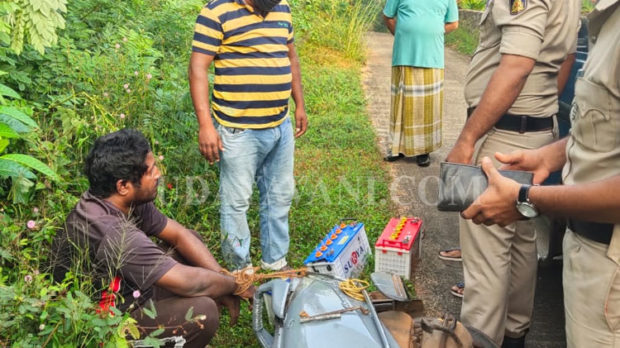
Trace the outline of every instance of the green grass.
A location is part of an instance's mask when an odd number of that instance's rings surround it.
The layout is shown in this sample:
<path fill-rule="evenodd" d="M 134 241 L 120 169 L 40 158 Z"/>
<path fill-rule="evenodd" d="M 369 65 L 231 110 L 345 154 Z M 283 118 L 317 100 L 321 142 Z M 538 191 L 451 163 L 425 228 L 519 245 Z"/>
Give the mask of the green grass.
<path fill-rule="evenodd" d="M 456 50 L 461 53 L 469 56 L 473 55 L 478 44 L 479 33 L 477 28 L 469 28 L 464 26 L 460 26 L 459 28 L 452 32 L 446 35 L 445 40 L 446 45 Z"/>
<path fill-rule="evenodd" d="M 339 51 L 318 42 L 308 40 L 298 44 L 309 123 L 308 133 L 297 140 L 295 158 L 296 193 L 290 215 L 290 228 L 291 244 L 288 259 L 293 267 L 303 266 L 303 261 L 331 228 L 340 218 L 353 217 L 365 224 L 368 238 L 371 243 L 377 239 L 391 215 L 389 204 L 388 177 L 376 146 L 375 135 L 369 120 L 361 80 L 361 62 L 364 56 L 361 45 L 353 44 Z M 251 326 L 251 315 L 245 308 L 236 328 L 229 328 L 225 317 L 217 334 L 211 345 L 215 347 L 259 347 Z M 258 220 L 255 209 L 250 219 L 253 237 L 252 256 L 255 263 L 259 262 L 258 237 Z M 362 277 L 367 279 L 374 266 L 371 259 Z M 351 40 L 362 40 L 361 36 L 354 36 Z M 347 26 L 343 31 L 351 31 L 350 22 Z"/>

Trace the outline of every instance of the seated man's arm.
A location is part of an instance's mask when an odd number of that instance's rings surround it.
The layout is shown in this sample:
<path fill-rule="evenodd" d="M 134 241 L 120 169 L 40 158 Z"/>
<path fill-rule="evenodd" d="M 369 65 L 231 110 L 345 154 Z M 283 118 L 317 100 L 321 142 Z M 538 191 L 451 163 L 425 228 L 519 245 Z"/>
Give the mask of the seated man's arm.
<path fill-rule="evenodd" d="M 165 241 L 169 244 L 186 260 L 193 266 L 199 267 L 219 273 L 222 269 L 222 268 L 215 259 L 203 242 L 190 231 L 177 222 L 169 218 L 165 227 L 157 236 L 159 238 Z"/>
<path fill-rule="evenodd" d="M 156 285 L 181 296 L 189 297 L 206 296 L 213 298 L 219 298 L 219 297 L 233 294 L 237 288 L 234 277 L 222 274 L 199 267 L 188 266 L 180 264 L 177 264 L 156 281 Z"/>

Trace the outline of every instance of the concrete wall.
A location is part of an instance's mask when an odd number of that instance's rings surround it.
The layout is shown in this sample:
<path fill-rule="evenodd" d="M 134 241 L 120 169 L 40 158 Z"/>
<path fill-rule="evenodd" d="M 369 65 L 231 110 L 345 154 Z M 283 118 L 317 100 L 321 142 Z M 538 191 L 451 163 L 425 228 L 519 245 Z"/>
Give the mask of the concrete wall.
<path fill-rule="evenodd" d="M 479 23 L 481 18 L 482 12 L 480 11 L 471 10 L 463 9 L 459 9 L 459 26 L 467 29 L 471 31 L 475 30 L 477 31 L 479 27 Z"/>

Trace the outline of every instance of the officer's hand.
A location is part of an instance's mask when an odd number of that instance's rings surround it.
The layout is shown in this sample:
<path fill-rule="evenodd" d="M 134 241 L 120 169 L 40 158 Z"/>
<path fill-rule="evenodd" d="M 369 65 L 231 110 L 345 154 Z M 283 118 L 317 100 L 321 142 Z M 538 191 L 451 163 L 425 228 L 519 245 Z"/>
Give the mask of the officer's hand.
<path fill-rule="evenodd" d="M 501 175 L 494 166 L 490 158 L 484 157 L 482 161 L 482 167 L 488 178 L 489 184 L 486 190 L 465 210 L 460 215 L 465 219 L 470 219 L 476 224 L 480 224 L 491 225 L 496 224 L 502 226 L 507 225 L 523 218 L 517 210 L 516 205 L 520 184 Z"/>
<path fill-rule="evenodd" d="M 470 164 L 472 162 L 472 158 L 474 153 L 474 143 L 468 143 L 461 140 L 457 141 L 445 160 L 446 162 L 466 164 Z"/>
<path fill-rule="evenodd" d="M 212 164 L 219 161 L 219 152 L 224 150 L 223 144 L 219 135 L 215 129 L 214 125 L 206 125 L 199 129 L 198 139 L 199 145 L 199 149 L 201 153 L 210 164 Z"/>
<path fill-rule="evenodd" d="M 222 296 L 218 298 L 216 302 L 220 310 L 223 307 L 225 307 L 228 309 L 230 317 L 230 325 L 235 326 L 238 320 L 240 313 L 240 297 L 233 295 L 225 295 L 227 296 Z"/>
<path fill-rule="evenodd" d="M 308 126 L 308 122 L 306 113 L 304 108 L 296 108 L 295 113 L 295 137 L 297 138 L 303 135 L 306 131 Z"/>
<path fill-rule="evenodd" d="M 534 184 L 539 184 L 545 180 L 549 176 L 550 172 L 543 157 L 539 151 L 533 150 L 518 150 L 509 154 L 495 153 L 495 158 L 503 164 L 499 169 L 515 170 L 519 170 L 533 172 L 534 176 L 533 181 Z"/>

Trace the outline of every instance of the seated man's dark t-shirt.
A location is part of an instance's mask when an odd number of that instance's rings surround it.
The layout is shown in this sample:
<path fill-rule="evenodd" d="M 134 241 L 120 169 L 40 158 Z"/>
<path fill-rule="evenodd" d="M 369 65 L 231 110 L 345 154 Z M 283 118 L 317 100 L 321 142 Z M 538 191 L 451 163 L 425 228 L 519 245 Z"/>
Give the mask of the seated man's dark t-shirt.
<path fill-rule="evenodd" d="M 80 200 L 67 218 L 65 230 L 56 236 L 53 247 L 54 277 L 57 281 L 62 281 L 66 271 L 90 272 L 97 295 L 108 288 L 111 280 L 116 276 L 121 278 L 119 293 L 122 297 L 116 301 L 116 307 L 123 311 L 136 300 L 140 305 L 151 297 L 153 284 L 177 263 L 173 258 L 151 240 L 149 236 L 156 236 L 166 227 L 167 219 L 151 202 L 135 206 L 127 216 L 111 203 L 96 197 L 88 191 L 82 195 Z M 135 289 L 140 291 L 137 300 L 133 297 Z M 84 260 L 87 254 L 89 260 Z"/>

